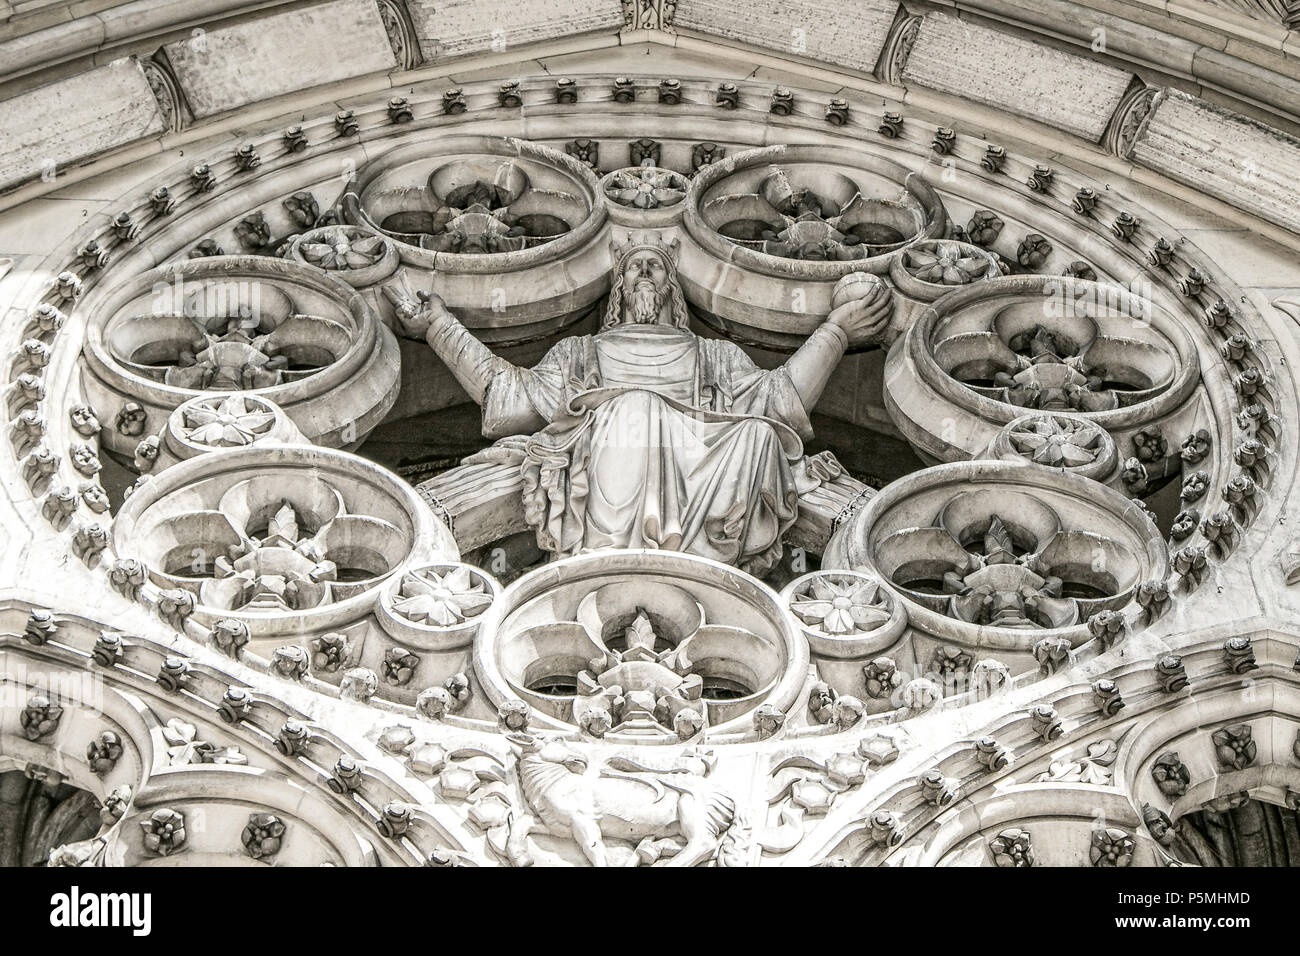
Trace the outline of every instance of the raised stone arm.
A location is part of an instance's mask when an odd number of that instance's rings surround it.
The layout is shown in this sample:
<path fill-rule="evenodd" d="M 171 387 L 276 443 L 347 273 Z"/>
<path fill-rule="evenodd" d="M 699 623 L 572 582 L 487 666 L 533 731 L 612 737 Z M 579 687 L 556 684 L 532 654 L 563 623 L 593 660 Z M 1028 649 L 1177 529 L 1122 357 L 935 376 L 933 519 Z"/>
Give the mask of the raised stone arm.
<path fill-rule="evenodd" d="M 511 363 L 497 356 L 460 323 L 435 293 L 421 291 L 417 308 L 408 303 L 406 308 L 396 309 L 401 332 L 413 338 L 423 338 L 446 365 L 460 384 L 477 404 L 482 405 L 487 387 L 497 374 L 512 367 Z"/>
<path fill-rule="evenodd" d="M 871 274 L 853 273 L 840 280 L 833 293 L 832 310 L 825 322 L 817 328 L 786 363 L 785 368 L 805 409 L 810 411 L 815 406 L 838 362 L 849 348 L 870 344 L 878 339 L 888 325 L 893 307 L 892 293 L 882 281 Z"/>

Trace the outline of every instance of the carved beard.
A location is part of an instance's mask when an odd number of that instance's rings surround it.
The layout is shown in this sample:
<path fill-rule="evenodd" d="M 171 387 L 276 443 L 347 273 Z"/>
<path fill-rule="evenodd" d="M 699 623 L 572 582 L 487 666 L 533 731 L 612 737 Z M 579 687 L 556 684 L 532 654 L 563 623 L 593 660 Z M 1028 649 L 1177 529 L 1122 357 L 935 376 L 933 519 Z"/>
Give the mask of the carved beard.
<path fill-rule="evenodd" d="M 625 320 L 635 324 L 657 324 L 664 297 L 663 291 L 650 279 L 643 278 L 636 281 L 634 287 L 625 294 Z"/>

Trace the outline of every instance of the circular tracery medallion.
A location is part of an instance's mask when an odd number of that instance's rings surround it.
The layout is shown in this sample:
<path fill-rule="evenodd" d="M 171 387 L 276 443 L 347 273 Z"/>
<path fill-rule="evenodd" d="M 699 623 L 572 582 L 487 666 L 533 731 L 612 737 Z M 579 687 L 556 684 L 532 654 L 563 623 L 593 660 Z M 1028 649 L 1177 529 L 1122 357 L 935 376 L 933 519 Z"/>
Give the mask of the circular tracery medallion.
<path fill-rule="evenodd" d="M 339 452 L 299 445 L 276 448 L 242 448 L 200 456 L 176 465 L 138 487 L 122 507 L 113 524 L 113 548 L 118 556 L 139 559 L 160 588 L 183 588 L 197 595 L 199 614 L 246 621 L 254 636 L 300 635 L 364 618 L 389 575 L 413 562 L 454 559 L 456 551 L 450 534 L 404 482 L 362 458 Z"/>
<path fill-rule="evenodd" d="M 895 482 L 874 498 L 834 535 L 823 559 L 823 566 L 860 569 L 876 575 L 908 603 L 908 621 L 931 635 L 965 645 L 1027 650 L 1045 636 L 1064 636 L 1077 645 L 1088 638 L 1087 619 L 1096 612 L 1126 607 L 1142 582 L 1165 580 L 1169 558 L 1158 531 L 1141 508 L 1099 483 L 1064 472 L 1049 471 L 1024 462 L 975 461 L 932 467 Z"/>
<path fill-rule="evenodd" d="M 752 714 L 764 702 L 786 710 L 806 680 L 808 648 L 776 594 L 747 574 L 710 560 L 667 551 L 598 551 L 558 561 L 523 576 L 508 588 L 484 620 L 475 649 L 475 671 L 493 703 L 520 698 L 532 706 L 542 727 L 600 729 L 598 734 L 655 743 L 691 737 L 707 726 L 710 735 L 752 731 Z"/>
<path fill-rule="evenodd" d="M 174 408 L 205 392 L 248 392 L 277 403 L 310 441 L 326 445 L 351 445 L 360 441 L 383 417 L 396 399 L 398 380 L 397 342 L 357 292 L 316 268 L 260 256 L 220 256 L 197 259 L 146 272 L 114 288 L 87 304 L 91 317 L 84 347 L 86 396 L 102 422 L 113 422 L 124 403 L 138 402 L 147 417 L 127 434 L 106 427 L 100 436 L 107 449 L 129 458 L 141 435 L 157 434 Z M 364 378 L 365 388 L 349 387 Z"/>
<path fill-rule="evenodd" d="M 1196 346 L 1177 318 L 1148 300 L 1119 287 L 1069 278 L 1018 275 L 978 283 L 945 296 L 924 313 L 890 351 L 886 367 L 885 403 L 896 424 L 920 451 L 936 461 L 968 459 L 985 449 L 1003 426 L 1030 410 L 1069 413 L 1083 418 L 1115 435 L 1128 435 L 1180 410 L 1201 379 Z"/>

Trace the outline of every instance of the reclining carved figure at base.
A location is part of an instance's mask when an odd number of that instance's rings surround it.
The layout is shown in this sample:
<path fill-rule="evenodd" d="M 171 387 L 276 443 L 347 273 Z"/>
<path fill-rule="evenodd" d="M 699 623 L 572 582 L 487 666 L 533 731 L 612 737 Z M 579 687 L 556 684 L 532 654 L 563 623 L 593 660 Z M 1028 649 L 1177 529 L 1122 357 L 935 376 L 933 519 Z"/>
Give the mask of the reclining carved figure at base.
<path fill-rule="evenodd" d="M 706 777 L 712 768 L 709 755 L 690 751 L 674 758 L 670 767 L 649 766 L 649 758 L 609 757 L 597 768 L 589 767 L 588 757 L 560 740 L 541 741 L 522 734 L 513 741 L 519 749 L 518 770 L 523 795 L 531 812 L 513 818 L 505 852 L 512 865 L 525 866 L 534 863 L 527 841 L 532 832 L 573 839 L 592 866 L 611 865 L 606 839 L 636 844 L 628 865 L 651 865 L 664 859 L 667 866 L 693 866 L 714 859 L 718 865 L 744 865 L 747 829 L 737 815 L 736 802 Z"/>
<path fill-rule="evenodd" d="M 804 456 L 802 441 L 812 436 L 809 414 L 846 349 L 872 343 L 887 325 L 892 304 L 888 289 L 872 275 L 853 274 L 840 281 L 830 315 L 781 368 L 763 371 L 732 341 L 700 338 L 692 332 L 671 249 L 655 241 L 633 242 L 619 251 L 607 312 L 599 334 L 561 339 L 532 370 L 510 365 L 473 337 L 432 295 L 420 310 L 401 310 L 406 333 L 425 338 L 483 410 L 484 435 L 502 440 L 466 463 L 498 461 L 520 469 L 524 514 L 544 551 L 563 556 L 598 548 L 663 548 L 712 558 L 761 576 L 780 561 L 783 537 L 797 519 L 799 498 L 839 473 L 831 458 Z"/>

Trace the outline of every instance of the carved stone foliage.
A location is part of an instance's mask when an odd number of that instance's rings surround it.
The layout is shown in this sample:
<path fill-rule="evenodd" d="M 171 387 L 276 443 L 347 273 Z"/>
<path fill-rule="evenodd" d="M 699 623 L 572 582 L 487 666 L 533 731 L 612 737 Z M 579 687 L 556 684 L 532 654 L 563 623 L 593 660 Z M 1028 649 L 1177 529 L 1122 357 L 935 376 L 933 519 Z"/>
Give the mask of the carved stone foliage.
<path fill-rule="evenodd" d="M 29 743 L 26 753 L 41 760 L 18 772 L 0 772 L 0 804 L 8 821 L 0 839 L 0 861 L 14 865 L 48 862 L 52 865 L 138 865 L 170 857 L 182 865 L 232 865 L 251 859 L 286 865 L 373 865 L 379 862 L 419 862 L 427 841 L 456 845 L 443 828 L 434 826 L 410 837 L 419 844 L 411 861 L 405 848 L 379 847 L 375 824 L 355 809 L 345 791 L 335 794 L 310 761 L 349 766 L 356 782 L 377 800 L 411 799 L 410 793 L 374 776 L 335 734 L 326 735 L 270 693 L 223 685 L 230 678 L 217 667 L 204 667 L 213 682 L 190 682 L 183 697 L 149 689 L 114 666 L 100 665 L 94 696 L 67 694 L 64 710 L 77 727 L 94 734 L 84 757 L 75 751 L 85 738 L 80 731 L 65 737 L 43 737 Z M 0 607 L 0 649 L 31 678 L 77 688 L 77 656 L 102 643 L 95 626 L 77 617 L 60 620 L 60 648 L 29 659 L 11 633 L 14 606 Z M 131 667 L 149 670 L 165 659 L 168 644 L 133 635 L 116 645 Z M 267 769 L 274 765 L 278 786 L 249 787 L 250 768 Z M 313 839 L 293 841 L 296 827 L 310 825 Z M 18 731 L 18 721 L 5 712 L 3 726 Z M 269 745 L 277 738 L 297 741 L 284 749 Z M 214 706 L 229 722 L 213 719 Z M 12 754 L 12 739 L 3 748 Z"/>
<path fill-rule="evenodd" d="M 627 29 L 652 30 L 671 30 L 676 7 L 676 0 L 622 0 Z"/>
<path fill-rule="evenodd" d="M 475 670 L 493 701 L 519 698 L 535 709 L 540 726 L 578 727 L 590 736 L 653 741 L 749 730 L 759 705 L 773 705 L 779 714 L 790 709 L 803 682 L 808 650 L 785 611 L 741 572 L 692 557 L 665 552 L 640 558 L 609 552 L 566 559 L 522 577 L 506 591 L 487 623 L 475 654 Z"/>
<path fill-rule="evenodd" d="M 401 0 L 378 0 L 377 8 L 398 66 L 404 69 L 413 69 L 423 61 L 419 41 L 409 14 Z"/>
<path fill-rule="evenodd" d="M 645 210 L 671 206 L 681 202 L 685 195 L 686 183 L 683 177 L 672 171 L 650 166 L 638 166 L 612 172 L 602 180 L 605 195 L 619 205 Z"/>
<path fill-rule="evenodd" d="M 1015 868 L 1030 867 L 1034 865 L 1034 856 L 1031 833 L 1023 828 L 1009 828 L 998 833 L 989 844 L 989 851 L 996 866 Z"/>
<path fill-rule="evenodd" d="M 876 734 L 862 739 L 854 750 L 838 751 L 825 757 L 796 756 L 782 760 L 771 771 L 776 790 L 767 802 L 776 814 L 775 824 L 759 834 L 755 839 L 765 851 L 774 855 L 788 852 L 796 846 L 816 819 L 825 816 L 836 804 L 839 798 L 860 787 L 872 773 L 896 760 L 900 752 L 892 738 L 883 734 Z M 887 815 L 879 819 L 873 818 L 873 838 L 891 846 L 902 840 L 895 821 Z"/>
<path fill-rule="evenodd" d="M 1118 755 L 1118 746 L 1113 739 L 1104 739 L 1088 744 L 1085 754 L 1073 759 L 1053 760 L 1047 770 L 1039 774 L 1035 779 L 1039 783 L 1062 782 L 1075 782 L 1103 786 L 1113 784 L 1113 766 Z"/>

